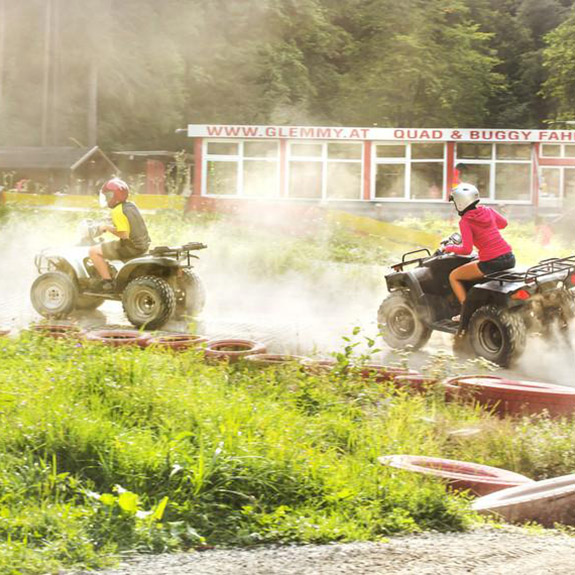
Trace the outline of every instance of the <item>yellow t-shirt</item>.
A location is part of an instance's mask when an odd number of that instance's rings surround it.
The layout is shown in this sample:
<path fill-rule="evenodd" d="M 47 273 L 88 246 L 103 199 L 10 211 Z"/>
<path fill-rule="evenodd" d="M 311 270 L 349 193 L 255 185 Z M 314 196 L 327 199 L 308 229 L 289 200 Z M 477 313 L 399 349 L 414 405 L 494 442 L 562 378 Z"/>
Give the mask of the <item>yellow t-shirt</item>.
<path fill-rule="evenodd" d="M 123 203 L 120 203 L 112 209 L 112 222 L 114 226 L 118 232 L 127 232 L 129 238 L 131 229 L 129 221 L 123 210 Z"/>

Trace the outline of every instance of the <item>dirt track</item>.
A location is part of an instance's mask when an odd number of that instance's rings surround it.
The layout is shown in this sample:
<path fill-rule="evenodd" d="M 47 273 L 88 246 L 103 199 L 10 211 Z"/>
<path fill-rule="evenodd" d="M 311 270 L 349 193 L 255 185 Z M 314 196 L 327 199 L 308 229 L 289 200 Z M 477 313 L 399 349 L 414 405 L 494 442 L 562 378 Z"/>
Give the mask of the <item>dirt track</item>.
<path fill-rule="evenodd" d="M 112 570 L 100 572 L 100 575 L 343 575 L 351 574 L 364 575 L 533 575 L 570 575 L 573 571 L 573 558 L 575 554 L 575 539 L 552 531 L 544 535 L 535 535 L 516 529 L 509 528 L 504 530 L 484 529 L 464 534 L 430 534 L 393 538 L 384 543 L 358 543 L 341 545 L 269 547 L 249 550 L 245 549 L 217 550 L 170 555 L 134 557 Z"/>

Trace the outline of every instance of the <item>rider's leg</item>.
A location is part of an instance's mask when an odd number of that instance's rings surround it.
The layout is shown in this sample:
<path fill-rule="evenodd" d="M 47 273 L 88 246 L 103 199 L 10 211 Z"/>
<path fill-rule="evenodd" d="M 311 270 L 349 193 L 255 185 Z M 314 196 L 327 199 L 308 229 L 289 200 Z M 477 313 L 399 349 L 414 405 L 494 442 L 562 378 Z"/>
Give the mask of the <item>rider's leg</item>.
<path fill-rule="evenodd" d="M 110 273 L 106 260 L 104 258 L 101 245 L 95 245 L 90 247 L 89 251 L 89 255 L 97 271 L 103 280 L 112 280 Z"/>
<path fill-rule="evenodd" d="M 478 262 L 471 262 L 453 270 L 450 274 L 449 278 L 450 284 L 460 304 L 464 304 L 466 297 L 466 290 L 462 282 L 474 280 L 482 278 L 484 274 L 479 268 Z"/>

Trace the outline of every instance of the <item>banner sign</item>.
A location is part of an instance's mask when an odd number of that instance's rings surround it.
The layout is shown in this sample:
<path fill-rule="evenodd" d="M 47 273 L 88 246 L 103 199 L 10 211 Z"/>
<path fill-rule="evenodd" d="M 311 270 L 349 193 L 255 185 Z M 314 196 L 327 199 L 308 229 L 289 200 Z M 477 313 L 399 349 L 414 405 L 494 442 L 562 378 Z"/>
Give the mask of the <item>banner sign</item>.
<path fill-rule="evenodd" d="M 243 139 L 295 139 L 365 141 L 393 141 L 442 142 L 446 141 L 477 142 L 526 142 L 575 143 L 575 130 L 535 130 L 471 129 L 403 128 L 327 127 L 297 126 L 264 126 L 242 125 L 209 125 L 189 124 L 187 131 L 188 137 Z"/>

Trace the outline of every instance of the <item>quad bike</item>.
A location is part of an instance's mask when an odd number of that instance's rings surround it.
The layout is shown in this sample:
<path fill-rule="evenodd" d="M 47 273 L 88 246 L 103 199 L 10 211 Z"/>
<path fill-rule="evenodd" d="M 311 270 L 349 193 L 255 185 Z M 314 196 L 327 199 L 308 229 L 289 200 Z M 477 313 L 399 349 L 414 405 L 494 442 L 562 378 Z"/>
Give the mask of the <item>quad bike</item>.
<path fill-rule="evenodd" d="M 475 254 L 466 256 L 444 253 L 439 249 L 433 255 L 427 248 L 405 253 L 401 262 L 392 266 L 393 272 L 385 276 L 389 294 L 381 303 L 378 314 L 378 321 L 384 341 L 391 347 L 397 349 L 418 349 L 425 345 L 434 330 L 455 334 L 454 351 L 469 351 L 504 367 L 510 365 L 523 351 L 528 333 L 534 332 L 550 338 L 556 329 L 566 336 L 570 322 L 575 316 L 575 256 L 546 259 L 524 271 L 514 269 L 489 274 L 477 281 L 467 283 L 467 297 L 462 310 L 449 285 L 449 275 L 452 270 L 476 259 Z M 452 234 L 442 245 L 462 243 L 460 234 Z M 451 319 L 461 312 L 461 320 L 457 322 Z"/>
<path fill-rule="evenodd" d="M 81 242 L 76 246 L 60 250 L 44 250 L 34 258 L 39 275 L 31 286 L 31 301 L 36 311 L 46 318 L 62 318 L 76 310 L 94 310 L 106 300 L 122 301 L 124 311 L 130 322 L 137 327 L 151 330 L 160 328 L 172 317 L 195 316 L 202 311 L 205 301 L 205 291 L 200 278 L 192 269 L 192 258 L 198 258 L 191 252 L 207 248 L 205 244 L 193 242 L 177 247 L 159 246 L 138 257 L 122 261 L 109 261 L 108 265 L 115 285 L 113 293 L 103 293 L 93 288 L 100 278 L 89 256 L 89 246 L 97 244 L 100 224 L 89 219 L 80 223 Z"/>

